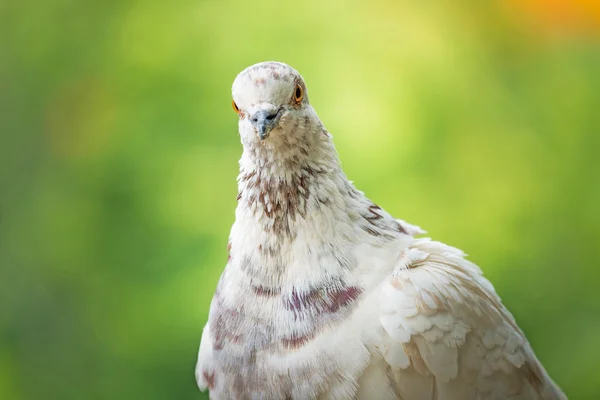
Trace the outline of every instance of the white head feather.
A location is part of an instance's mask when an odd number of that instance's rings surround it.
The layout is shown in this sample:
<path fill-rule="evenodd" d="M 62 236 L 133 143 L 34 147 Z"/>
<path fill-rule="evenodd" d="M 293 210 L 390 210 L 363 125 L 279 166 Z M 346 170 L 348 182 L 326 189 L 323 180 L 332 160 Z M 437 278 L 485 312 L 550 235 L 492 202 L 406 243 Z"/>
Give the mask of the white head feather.
<path fill-rule="evenodd" d="M 285 64 L 276 62 L 264 62 L 246 68 L 236 78 L 233 84 L 232 91 L 234 106 L 239 112 L 239 131 L 244 150 L 244 154 L 241 161 L 242 169 L 248 171 L 259 170 L 268 176 L 290 178 L 290 173 L 305 166 L 329 169 L 338 165 L 338 159 L 329 134 L 323 126 L 309 102 L 307 89 L 303 79 L 297 71 Z"/>

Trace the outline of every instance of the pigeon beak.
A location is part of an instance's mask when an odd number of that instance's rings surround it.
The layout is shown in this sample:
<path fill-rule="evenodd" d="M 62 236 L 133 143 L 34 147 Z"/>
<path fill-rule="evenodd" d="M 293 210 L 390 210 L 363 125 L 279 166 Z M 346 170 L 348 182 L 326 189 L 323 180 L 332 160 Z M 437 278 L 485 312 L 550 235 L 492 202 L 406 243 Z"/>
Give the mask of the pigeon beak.
<path fill-rule="evenodd" d="M 269 135 L 270 131 L 274 128 L 279 119 L 279 110 L 268 110 L 262 109 L 257 111 L 251 116 L 250 120 L 259 138 L 262 140 L 266 139 Z"/>

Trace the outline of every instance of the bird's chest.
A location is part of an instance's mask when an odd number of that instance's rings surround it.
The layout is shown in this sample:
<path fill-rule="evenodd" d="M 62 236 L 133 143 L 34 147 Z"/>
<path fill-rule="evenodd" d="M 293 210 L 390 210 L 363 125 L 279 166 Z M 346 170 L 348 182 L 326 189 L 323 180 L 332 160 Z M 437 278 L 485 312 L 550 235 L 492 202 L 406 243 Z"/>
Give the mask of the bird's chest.
<path fill-rule="evenodd" d="M 214 398 L 312 398 L 323 397 L 327 391 L 348 381 L 348 364 L 359 376 L 369 357 L 369 352 L 364 344 L 364 320 L 366 315 L 361 306 L 366 296 L 362 288 L 338 280 L 316 287 L 286 290 L 272 290 L 261 287 L 239 287 L 235 293 L 224 294 L 220 289 L 213 300 L 209 321 L 209 329 L 215 373 L 214 386 L 211 392 Z M 341 366 L 346 366 L 343 378 L 341 374 Z"/>

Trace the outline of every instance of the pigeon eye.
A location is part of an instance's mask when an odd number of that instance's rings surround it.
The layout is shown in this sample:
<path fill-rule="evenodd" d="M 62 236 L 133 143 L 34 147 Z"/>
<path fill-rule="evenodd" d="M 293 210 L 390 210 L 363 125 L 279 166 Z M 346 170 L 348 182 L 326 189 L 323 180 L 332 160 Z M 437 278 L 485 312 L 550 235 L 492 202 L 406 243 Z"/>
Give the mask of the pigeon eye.
<path fill-rule="evenodd" d="M 296 85 L 296 89 L 295 87 L 293 98 L 294 102 L 299 103 L 300 103 L 303 97 L 303 90 L 301 86 L 300 85 Z"/>
<path fill-rule="evenodd" d="M 235 101 L 232 100 L 232 107 L 234 111 L 238 114 L 240 114 L 241 110 L 240 110 L 235 102 Z"/>

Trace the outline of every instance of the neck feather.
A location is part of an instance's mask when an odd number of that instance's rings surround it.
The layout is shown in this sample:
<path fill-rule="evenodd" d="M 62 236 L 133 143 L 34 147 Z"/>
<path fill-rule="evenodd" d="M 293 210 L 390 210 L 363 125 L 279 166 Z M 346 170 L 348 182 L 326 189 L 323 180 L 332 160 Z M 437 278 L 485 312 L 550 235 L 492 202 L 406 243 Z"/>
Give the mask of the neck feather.
<path fill-rule="evenodd" d="M 313 130 L 309 140 L 303 140 L 301 145 L 257 142 L 250 146 L 245 144 L 240 166 L 238 204 L 235 223 L 232 229 L 230 240 L 230 265 L 240 269 L 256 283 L 269 287 L 280 285 L 285 281 L 307 283 L 321 281 L 327 277 L 339 279 L 356 266 L 354 250 L 357 245 L 372 245 L 379 247 L 396 240 L 402 235 L 402 228 L 391 216 L 371 202 L 348 181 L 341 168 L 338 157 L 330 136 L 321 125 L 321 130 Z"/>
<path fill-rule="evenodd" d="M 281 239 L 289 239 L 295 236 L 294 225 L 309 214 L 330 205 L 332 197 L 343 197 L 349 185 L 345 176 L 341 169 L 337 153 L 328 132 L 319 124 L 315 124 L 319 129 L 305 129 L 302 142 L 283 137 L 275 138 L 274 142 L 255 142 L 245 146 L 240 165 L 240 174 L 238 178 L 238 209 L 246 210 L 245 216 L 252 218 L 263 230 Z"/>

